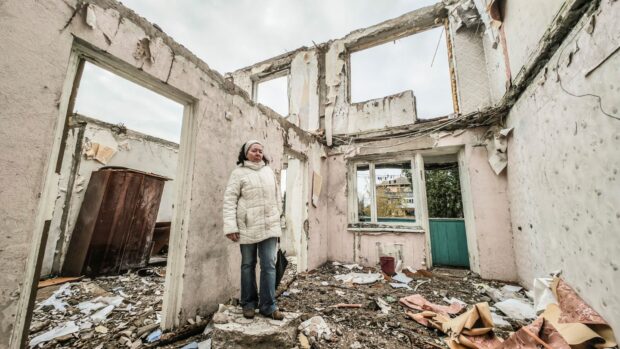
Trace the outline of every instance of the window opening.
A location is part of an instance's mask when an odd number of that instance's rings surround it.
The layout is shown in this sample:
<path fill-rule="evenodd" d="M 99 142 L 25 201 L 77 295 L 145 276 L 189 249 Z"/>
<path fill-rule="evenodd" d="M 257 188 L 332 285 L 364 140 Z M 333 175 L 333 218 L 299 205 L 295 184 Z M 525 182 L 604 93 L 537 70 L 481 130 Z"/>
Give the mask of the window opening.
<path fill-rule="evenodd" d="M 407 90 L 413 90 L 418 119 L 424 119 L 448 115 L 454 113 L 451 85 L 450 72 L 445 34 L 441 26 L 400 39 L 360 51 L 352 53 L 350 57 L 351 69 L 350 87 L 351 95 L 351 103 L 356 103 L 397 94 Z"/>
<path fill-rule="evenodd" d="M 285 118 L 288 117 L 289 111 L 288 80 L 288 75 L 260 82 L 255 85 L 256 90 L 256 101 L 270 108 Z"/>

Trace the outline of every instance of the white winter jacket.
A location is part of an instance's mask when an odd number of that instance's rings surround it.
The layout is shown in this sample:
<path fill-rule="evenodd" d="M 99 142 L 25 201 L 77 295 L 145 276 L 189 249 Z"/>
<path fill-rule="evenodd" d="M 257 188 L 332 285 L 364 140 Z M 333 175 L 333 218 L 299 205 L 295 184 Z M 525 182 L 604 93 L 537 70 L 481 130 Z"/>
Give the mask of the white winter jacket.
<path fill-rule="evenodd" d="M 281 201 L 275 176 L 271 168 L 266 166 L 264 162 L 257 163 L 245 161 L 243 166 L 238 166 L 231 174 L 225 191 L 223 207 L 224 234 L 239 232 L 240 236 L 239 244 L 250 244 L 259 242 L 272 237 L 280 237 L 282 233 L 280 224 L 281 210 Z"/>

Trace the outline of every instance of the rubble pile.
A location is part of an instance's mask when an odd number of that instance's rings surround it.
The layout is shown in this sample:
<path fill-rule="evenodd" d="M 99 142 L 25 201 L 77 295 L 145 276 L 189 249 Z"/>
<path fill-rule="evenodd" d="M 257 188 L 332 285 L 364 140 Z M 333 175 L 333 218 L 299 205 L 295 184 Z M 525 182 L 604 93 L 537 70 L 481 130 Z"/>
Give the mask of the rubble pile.
<path fill-rule="evenodd" d="M 520 287 L 495 281 L 483 280 L 473 273 L 465 270 L 436 268 L 431 271 L 405 269 L 390 277 L 378 269 L 332 262 L 312 271 L 298 275 L 279 299 L 279 307 L 285 311 L 302 313 L 298 348 L 440 348 L 461 349 L 468 348 L 491 349 L 513 348 L 532 349 L 541 347 L 565 349 L 597 343 L 600 348 L 614 347 L 616 343 L 609 325 L 568 286 L 558 277 L 535 280 L 533 293 Z"/>
<path fill-rule="evenodd" d="M 300 334 L 307 338 L 299 341 L 298 346 L 303 349 L 305 340 L 311 346 L 325 348 L 434 348 L 446 347 L 441 333 L 412 321 L 405 313 L 412 309 L 400 304 L 400 300 L 413 295 L 419 295 L 419 300 L 424 299 L 427 304 L 434 304 L 460 312 L 467 306 L 482 302 L 495 303 L 490 294 L 497 296 L 504 290 L 510 290 L 520 298 L 528 299 L 521 288 L 494 281 L 483 280 L 470 271 L 454 269 L 436 269 L 432 272 L 422 270 L 418 271 L 405 270 L 390 278 L 385 276 L 380 270 L 351 264 L 346 265 L 335 262 L 326 264 L 315 270 L 297 275 L 286 291 L 277 299 L 281 310 L 301 313 L 304 321 L 319 317 L 328 325 L 329 330 L 318 336 Z M 502 320 L 502 328 L 495 328 L 496 334 L 503 338 L 507 338 L 511 331 L 529 322 L 506 317 L 497 309 L 491 307 L 494 319 Z"/>
<path fill-rule="evenodd" d="M 293 348 L 297 340 L 297 328 L 299 325 L 299 318 L 300 314 L 287 312 L 283 320 L 276 320 L 257 315 L 252 319 L 243 318 L 243 311 L 240 306 L 226 305 L 220 305 L 218 311 L 213 317 L 213 329 L 212 333 L 213 349 L 241 349 L 248 348 L 261 349 L 284 348 Z"/>
<path fill-rule="evenodd" d="M 157 267 L 144 269 L 123 275 L 99 277 L 95 279 L 83 279 L 77 282 L 71 282 L 39 289 L 30 327 L 28 347 L 49 348 L 61 347 L 109 349 L 116 348 L 139 348 L 150 341 L 154 342 L 161 334 L 159 327 L 163 293 L 165 268 Z"/>
<path fill-rule="evenodd" d="M 149 268 L 119 276 L 88 279 L 43 288 L 39 290 L 29 337 L 29 347 L 34 348 L 178 348 L 183 349 L 250 348 L 295 348 L 300 349 L 335 348 L 358 349 L 366 348 L 481 349 L 532 349 L 541 347 L 566 349 L 597 344 L 597 348 L 610 348 L 617 345 L 609 324 L 591 308 L 558 276 L 536 279 L 531 293 L 519 286 L 482 279 L 468 270 L 436 268 L 430 271 L 405 268 L 390 276 L 379 269 L 331 262 L 317 269 L 297 274 L 294 259 L 289 257 L 290 264 L 277 290 L 279 308 L 286 315 L 283 321 L 274 320 L 258 314 L 252 319 L 244 318 L 237 299 L 233 298 L 212 316 L 189 319 L 188 324 L 170 333 L 162 333 L 160 322 L 165 268 Z"/>

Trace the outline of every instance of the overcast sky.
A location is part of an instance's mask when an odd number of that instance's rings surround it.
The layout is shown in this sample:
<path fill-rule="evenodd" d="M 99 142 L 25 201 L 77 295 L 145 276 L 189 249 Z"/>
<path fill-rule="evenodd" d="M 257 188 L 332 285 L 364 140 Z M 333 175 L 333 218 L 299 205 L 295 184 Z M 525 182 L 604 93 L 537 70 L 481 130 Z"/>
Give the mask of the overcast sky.
<path fill-rule="evenodd" d="M 223 74 L 303 46 L 309 46 L 343 36 L 353 30 L 369 26 L 419 8 L 434 4 L 437 0 L 202 0 L 124 0 L 124 4 L 148 20 L 158 25 L 169 35 L 193 52 L 212 68 Z M 182 106 L 140 88 L 92 65 L 85 70 L 78 94 L 76 112 L 115 123 L 123 122 L 128 128 L 178 142 L 181 128 Z M 436 33 L 430 32 L 418 44 L 407 45 L 409 51 L 395 50 L 391 57 L 400 57 L 399 63 L 406 62 L 413 51 L 412 67 L 417 67 L 414 73 L 392 72 L 366 68 L 386 66 L 386 62 L 396 63 L 393 58 L 386 60 L 385 53 L 379 53 L 363 60 L 364 51 L 359 53 L 361 71 L 371 72 L 375 75 L 352 77 L 364 82 L 365 87 L 360 93 L 360 100 L 379 97 L 407 89 L 424 90 L 430 81 L 447 78 L 445 44 L 443 38 L 435 62 L 430 68 L 430 60 L 440 37 L 440 29 Z M 444 114 L 445 105 L 436 109 L 433 105 L 444 105 L 435 101 L 445 99 L 445 88 L 440 91 L 428 92 L 432 98 L 423 98 L 429 101 L 428 113 Z M 273 96 L 260 96 L 265 100 L 277 100 L 278 89 L 274 88 Z M 378 96 L 386 86 L 394 91 Z M 424 46 L 425 55 L 414 55 Z M 414 86 L 409 80 L 418 82 L 421 86 Z M 274 109 L 286 109 L 275 104 Z M 382 46 L 400 46 L 390 43 Z M 422 105 L 418 99 L 418 110 Z"/>

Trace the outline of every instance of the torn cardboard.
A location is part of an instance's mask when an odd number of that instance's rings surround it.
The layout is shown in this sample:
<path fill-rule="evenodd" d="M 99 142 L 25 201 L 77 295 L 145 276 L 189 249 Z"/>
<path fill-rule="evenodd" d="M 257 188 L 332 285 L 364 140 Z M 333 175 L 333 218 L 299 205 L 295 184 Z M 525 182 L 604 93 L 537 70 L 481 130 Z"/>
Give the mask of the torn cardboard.
<path fill-rule="evenodd" d="M 110 161 L 112 157 L 116 154 L 117 150 L 113 148 L 97 143 L 86 142 L 83 153 L 86 159 L 93 159 L 105 165 Z"/>

